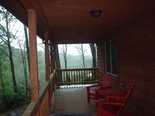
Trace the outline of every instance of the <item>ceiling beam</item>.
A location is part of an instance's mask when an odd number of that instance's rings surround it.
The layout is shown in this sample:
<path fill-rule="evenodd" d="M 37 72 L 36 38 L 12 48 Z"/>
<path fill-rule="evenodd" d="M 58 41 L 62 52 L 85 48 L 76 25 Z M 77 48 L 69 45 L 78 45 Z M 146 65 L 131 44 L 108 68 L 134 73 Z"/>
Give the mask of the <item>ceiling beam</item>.
<path fill-rule="evenodd" d="M 19 0 L 20 2 L 26 10 L 31 9 L 35 9 L 37 14 L 37 21 L 38 23 L 37 24 L 41 29 L 43 33 L 45 32 L 49 32 L 49 28 L 50 30 L 49 25 L 47 19 L 41 6 L 39 0 Z"/>

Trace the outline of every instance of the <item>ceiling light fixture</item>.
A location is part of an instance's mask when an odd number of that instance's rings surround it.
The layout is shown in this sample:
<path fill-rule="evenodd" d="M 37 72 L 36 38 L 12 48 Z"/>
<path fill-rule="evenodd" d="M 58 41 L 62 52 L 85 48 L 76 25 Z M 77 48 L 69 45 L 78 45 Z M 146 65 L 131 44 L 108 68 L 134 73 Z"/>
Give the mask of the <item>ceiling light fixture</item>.
<path fill-rule="evenodd" d="M 101 16 L 102 12 L 102 10 L 92 10 L 89 12 L 92 17 L 97 17 Z"/>

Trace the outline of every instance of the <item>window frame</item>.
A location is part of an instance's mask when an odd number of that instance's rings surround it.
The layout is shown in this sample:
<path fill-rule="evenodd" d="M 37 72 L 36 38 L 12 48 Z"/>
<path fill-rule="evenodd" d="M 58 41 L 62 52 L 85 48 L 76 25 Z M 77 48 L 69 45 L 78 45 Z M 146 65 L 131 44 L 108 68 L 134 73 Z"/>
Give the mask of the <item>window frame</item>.
<path fill-rule="evenodd" d="M 118 73 L 117 68 L 118 70 L 117 66 L 117 43 L 115 39 L 109 41 L 105 41 L 104 44 L 104 58 L 105 66 L 104 64 L 105 72 L 105 73 L 110 74 L 116 76 L 117 76 L 117 71 Z M 113 41 L 116 45 L 114 49 L 116 49 L 116 51 L 113 51 L 112 53 L 112 45 Z M 115 53 L 115 59 L 114 57 L 115 63 L 113 63 L 113 57 Z M 109 61 L 110 64 L 108 64 L 107 58 L 109 57 L 110 60 Z M 114 66 L 115 68 L 115 72 L 113 72 Z M 109 51 L 107 49 L 107 47 L 109 47 Z M 110 44 L 109 45 L 109 46 L 106 45 Z M 109 55 L 109 56 L 106 55 L 110 54 Z M 109 65 L 109 70 L 108 68 Z M 108 51 L 109 53 L 107 53 Z"/>

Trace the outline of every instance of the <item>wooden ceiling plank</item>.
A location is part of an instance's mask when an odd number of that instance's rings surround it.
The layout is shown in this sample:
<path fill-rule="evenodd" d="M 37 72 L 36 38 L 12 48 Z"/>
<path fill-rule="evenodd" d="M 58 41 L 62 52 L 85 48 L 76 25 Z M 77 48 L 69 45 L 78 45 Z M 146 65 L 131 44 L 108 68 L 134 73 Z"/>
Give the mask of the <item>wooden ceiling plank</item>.
<path fill-rule="evenodd" d="M 49 25 L 45 15 L 44 14 L 43 10 L 39 2 L 39 0 L 20 0 L 21 4 L 28 10 L 29 9 L 35 9 L 37 13 L 38 24 L 40 28 L 41 26 L 41 30 L 44 32 L 42 33 L 47 32 L 49 31 Z"/>
<path fill-rule="evenodd" d="M 76 42 L 89 41 L 87 42 L 94 41 L 98 41 L 98 38 L 102 38 L 105 34 L 110 32 L 116 29 L 117 28 L 123 27 L 124 25 L 137 18 L 143 16 L 148 13 L 149 10 L 154 9 L 151 11 L 154 11 L 155 5 L 155 0 L 88 0 L 90 1 L 84 0 L 8 0 L 7 2 L 11 4 L 12 1 L 17 2 L 21 1 L 25 9 L 32 8 L 32 9 L 36 9 L 38 22 L 38 30 L 42 32 L 42 36 L 44 32 L 45 31 L 49 31 L 50 37 L 48 38 L 52 38 L 52 41 L 60 42 L 61 43 L 65 41 L 69 42 L 73 42 L 78 41 Z M 98 9 L 102 10 L 102 14 L 99 18 L 94 18 L 90 16 L 89 11 L 94 9 Z M 79 30 L 85 32 L 85 35 L 82 37 L 78 35 Z M 13 4 L 12 9 L 17 9 L 13 7 L 17 7 Z M 16 13 L 19 17 L 19 11 L 16 11 Z M 7 0 L 2 0 L 5 1 Z"/>

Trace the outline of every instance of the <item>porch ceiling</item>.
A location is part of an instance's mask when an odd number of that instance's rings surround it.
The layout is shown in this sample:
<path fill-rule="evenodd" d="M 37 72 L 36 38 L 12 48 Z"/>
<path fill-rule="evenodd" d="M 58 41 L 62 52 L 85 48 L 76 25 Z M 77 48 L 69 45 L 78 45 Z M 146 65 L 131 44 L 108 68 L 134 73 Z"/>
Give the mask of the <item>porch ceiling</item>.
<path fill-rule="evenodd" d="M 18 18 L 27 25 L 27 9 L 31 8 L 35 8 L 37 10 L 38 32 L 40 36 L 42 36 L 44 31 L 48 31 L 50 36 L 50 39 L 56 43 L 81 43 L 96 42 L 102 39 L 104 35 L 120 27 L 121 27 L 130 21 L 142 15 L 147 15 L 148 11 L 155 7 L 155 1 L 153 0 L 1 0 L 2 5 L 9 10 Z M 90 16 L 89 11 L 96 9 L 102 10 L 102 13 L 100 17 L 94 17 Z"/>

